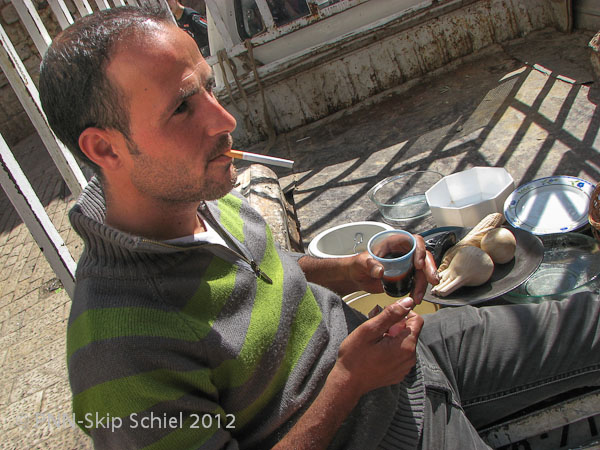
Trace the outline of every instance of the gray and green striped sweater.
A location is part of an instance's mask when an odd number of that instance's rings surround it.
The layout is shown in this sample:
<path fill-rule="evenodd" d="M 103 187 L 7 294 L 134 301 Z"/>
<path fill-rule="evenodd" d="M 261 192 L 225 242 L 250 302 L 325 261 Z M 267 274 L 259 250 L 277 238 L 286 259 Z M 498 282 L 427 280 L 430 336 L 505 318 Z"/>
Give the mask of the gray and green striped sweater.
<path fill-rule="evenodd" d="M 216 202 L 207 202 L 202 213 L 239 251 L 215 244 L 169 245 L 124 233 L 104 225 L 105 205 L 101 185 L 93 178 L 69 215 L 72 224 L 86 244 L 77 268 L 77 284 L 68 326 L 67 354 L 75 420 L 93 439 L 97 449 L 126 449 L 269 448 L 289 430 L 318 393 L 334 363 L 340 343 L 361 320 L 334 293 L 306 281 L 294 255 L 278 250 L 263 219 L 239 195 L 231 193 Z M 337 434 L 331 448 L 365 449 L 388 443 L 395 448 L 409 448 L 415 445 L 422 417 L 423 382 L 417 369 L 401 385 L 383 388 L 364 396 Z"/>

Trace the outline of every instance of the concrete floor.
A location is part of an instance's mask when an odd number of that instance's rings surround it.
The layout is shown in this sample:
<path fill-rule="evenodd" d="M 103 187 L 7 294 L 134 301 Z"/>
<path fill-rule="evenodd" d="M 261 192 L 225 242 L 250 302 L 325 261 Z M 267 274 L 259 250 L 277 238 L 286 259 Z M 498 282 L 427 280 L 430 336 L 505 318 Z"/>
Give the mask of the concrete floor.
<path fill-rule="evenodd" d="M 378 181 L 390 175 L 411 170 L 431 169 L 448 174 L 478 165 L 506 167 L 518 185 L 537 178 L 552 175 L 575 175 L 596 183 L 600 180 L 600 108 L 600 89 L 594 87 L 587 45 L 593 33 L 579 31 L 569 35 L 544 30 L 504 46 L 495 46 L 432 74 L 426 78 L 381 95 L 362 105 L 278 137 L 271 154 L 296 160 L 294 172 L 276 169 L 283 187 L 293 191 L 305 246 L 320 231 L 339 224 L 360 220 L 382 220 L 376 208 L 366 196 L 367 191 Z M 70 305 L 68 295 L 56 284 L 54 274 L 2 192 L 0 201 L 0 449 L 46 448 L 51 449 L 91 449 L 88 438 L 64 420 L 70 413 L 70 397 L 65 364 L 65 328 Z M 81 253 L 81 241 L 70 229 L 66 215 L 74 199 L 62 195 L 62 183 L 38 138 L 34 136 L 12 148 L 75 259 Z M 404 228 L 417 232 L 436 226 L 430 217 L 407 223 Z M 263 143 L 247 150 L 260 151 Z"/>
<path fill-rule="evenodd" d="M 434 170 L 446 175 L 475 166 L 504 167 L 512 176 L 517 186 L 541 177 L 557 175 L 579 176 L 593 183 L 600 181 L 600 111 L 597 107 L 600 91 L 592 82 L 593 76 L 587 44 L 594 33 L 580 32 L 565 34 L 545 30 L 502 46 L 494 46 L 432 74 L 426 79 L 381 95 L 367 104 L 280 136 L 270 154 L 296 160 L 293 172 L 275 167 L 284 189 L 293 189 L 305 247 L 320 231 L 343 223 L 365 220 L 383 220 L 376 207 L 367 196 L 368 190 L 379 181 L 391 175 L 416 170 Z M 431 216 L 399 225 L 411 231 L 420 232 L 436 226 Z M 260 152 L 261 144 L 251 149 Z"/>

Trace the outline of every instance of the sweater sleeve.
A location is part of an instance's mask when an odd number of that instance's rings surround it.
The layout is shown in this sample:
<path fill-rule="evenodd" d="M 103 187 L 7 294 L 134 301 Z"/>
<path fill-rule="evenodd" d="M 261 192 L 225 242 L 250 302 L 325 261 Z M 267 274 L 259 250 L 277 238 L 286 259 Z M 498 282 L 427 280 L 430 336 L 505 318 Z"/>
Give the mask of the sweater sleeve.
<path fill-rule="evenodd" d="M 103 300 L 103 294 L 114 289 L 94 287 L 95 301 L 87 308 L 74 307 L 68 328 L 67 343 L 68 370 L 73 396 L 74 421 L 92 437 L 96 449 L 198 449 L 237 449 L 238 445 L 232 435 L 236 425 L 234 415 L 228 413 L 220 406 L 218 392 L 211 379 L 211 372 L 199 355 L 196 334 L 187 327 L 178 311 L 146 305 L 128 299 L 128 291 L 123 291 L 119 305 Z M 81 293 L 86 284 L 84 280 L 78 287 L 79 295 L 74 302 L 84 302 Z M 148 294 L 138 285 L 139 293 Z"/>

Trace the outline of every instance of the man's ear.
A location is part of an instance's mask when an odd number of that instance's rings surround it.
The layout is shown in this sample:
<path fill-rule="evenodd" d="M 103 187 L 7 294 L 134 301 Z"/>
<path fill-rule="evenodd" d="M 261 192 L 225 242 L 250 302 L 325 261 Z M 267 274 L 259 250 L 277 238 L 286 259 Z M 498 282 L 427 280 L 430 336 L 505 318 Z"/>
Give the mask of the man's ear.
<path fill-rule="evenodd" d="M 121 146 L 125 145 L 123 136 L 117 130 L 109 130 L 93 127 L 89 127 L 82 132 L 79 138 L 79 145 L 84 154 L 92 161 L 103 169 L 108 170 L 115 170 L 121 165 L 120 150 Z"/>

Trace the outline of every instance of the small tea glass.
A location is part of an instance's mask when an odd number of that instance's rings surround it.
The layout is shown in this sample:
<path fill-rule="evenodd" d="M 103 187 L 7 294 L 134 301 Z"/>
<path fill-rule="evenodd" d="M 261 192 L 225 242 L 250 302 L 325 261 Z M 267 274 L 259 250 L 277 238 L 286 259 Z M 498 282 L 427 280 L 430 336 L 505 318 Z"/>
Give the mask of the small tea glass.
<path fill-rule="evenodd" d="M 402 230 L 386 230 L 378 233 L 371 238 L 367 245 L 367 250 L 372 257 L 383 265 L 384 271 L 382 282 L 384 290 L 389 296 L 396 297 L 402 297 L 410 293 L 412 288 L 414 271 L 413 256 L 416 246 L 416 239 L 412 234 Z"/>

